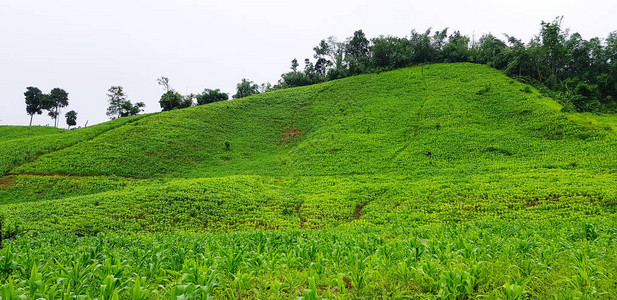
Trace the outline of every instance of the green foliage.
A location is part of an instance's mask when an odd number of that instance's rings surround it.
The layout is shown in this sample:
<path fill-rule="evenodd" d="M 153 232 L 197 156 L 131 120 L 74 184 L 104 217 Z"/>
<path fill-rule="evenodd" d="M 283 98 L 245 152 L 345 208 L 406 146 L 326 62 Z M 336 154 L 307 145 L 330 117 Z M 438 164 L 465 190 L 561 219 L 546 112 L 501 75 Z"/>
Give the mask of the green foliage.
<path fill-rule="evenodd" d="M 229 98 L 228 94 L 222 92 L 218 89 L 205 89 L 201 94 L 197 95 L 196 96 L 196 100 L 198 105 L 201 105 L 216 102 L 228 100 Z"/>
<path fill-rule="evenodd" d="M 76 124 L 77 114 L 73 109 L 65 114 L 66 120 L 66 122 L 69 127 L 77 125 Z"/>
<path fill-rule="evenodd" d="M 491 298 L 504 299 L 593 297 L 605 298 L 615 292 L 614 279 L 610 276 L 617 268 L 613 237 L 615 222 L 607 219 L 592 224 L 603 232 L 593 243 L 573 237 L 578 231 L 576 222 L 478 222 L 473 224 L 427 225 L 388 230 L 363 227 L 314 231 L 305 230 L 212 234 L 190 234 L 186 233 L 146 235 L 106 234 L 80 238 L 64 234 L 45 234 L 9 241 L 9 245 L 0 251 L 1 296 L 13 299 L 20 297 L 56 299 L 83 295 L 85 299 L 175 299 L 179 298 L 225 299 L 232 295 L 238 298 L 274 298 L 333 299 L 416 298 L 435 296 L 446 299 Z M 409 271 L 406 279 L 400 276 L 403 264 Z"/>
<path fill-rule="evenodd" d="M 106 115 L 112 119 L 117 118 L 130 116 L 137 115 L 142 112 L 145 105 L 143 102 L 138 102 L 134 104 L 129 100 L 127 99 L 121 86 L 111 86 L 107 93 L 109 105 L 107 109 Z"/>
<path fill-rule="evenodd" d="M 59 88 L 55 88 L 51 90 L 50 94 L 44 97 L 46 104 L 44 105 L 45 109 L 49 110 L 49 116 L 54 119 L 55 127 L 57 127 L 57 119 L 60 114 L 60 109 L 64 107 L 68 106 L 68 93 L 64 90 Z"/>
<path fill-rule="evenodd" d="M 27 91 L 24 93 L 26 105 L 26 110 L 27 114 L 31 116 L 30 125 L 32 124 L 32 119 L 35 114 L 42 114 L 42 110 L 45 109 L 44 96 L 40 89 L 33 87 L 27 87 Z"/>
<path fill-rule="evenodd" d="M 448 299 L 607 298 L 616 293 L 614 279 L 617 268 L 615 172 L 617 121 L 614 115 L 562 112 L 560 104 L 486 66 L 463 63 L 424 66 L 353 77 L 312 86 L 270 92 L 241 99 L 142 116 L 117 119 L 104 124 L 68 131 L 31 127 L 0 127 L 0 171 L 0 209 L 5 217 L 5 248 L 0 251 L 0 294 L 3 298 L 90 299 L 299 299 L 443 298 Z M 446 31 L 415 35 L 418 46 L 430 41 L 440 48 L 448 47 Z M 329 58 L 330 42 L 320 46 L 321 58 Z"/>
<path fill-rule="evenodd" d="M 237 84 L 236 94 L 232 95 L 233 99 L 237 99 L 247 97 L 259 93 L 259 86 L 253 82 L 247 79 L 242 79 L 242 81 L 241 82 Z"/>
<path fill-rule="evenodd" d="M 318 46 L 313 48 L 317 60 L 314 65 L 307 60 L 305 72 L 297 71 L 298 64 L 296 59 L 292 61 L 292 72 L 282 74 L 277 89 L 303 86 L 360 74 L 375 73 L 409 66 L 413 64 L 467 62 L 481 63 L 505 71 L 509 76 L 530 78 L 541 88 L 549 89 L 552 97 L 558 98 L 567 108 L 581 112 L 617 111 L 617 64 L 613 63 L 617 60 L 617 33 L 611 33 L 603 44 L 602 39 L 596 37 L 585 41 L 579 33 L 569 34 L 569 30 L 562 28 L 561 17 L 551 22 L 541 22 L 540 32 L 527 43 L 508 35 L 506 43 L 490 34 L 483 35 L 477 43 L 456 30 L 448 36 L 448 28 L 434 32 L 430 29 L 423 33 L 412 30 L 410 37 L 401 38 L 380 36 L 369 41 L 360 29 L 344 42 L 338 42 L 332 37 L 321 41 Z"/>
<path fill-rule="evenodd" d="M 192 98 L 185 98 L 179 93 L 173 90 L 170 90 L 162 95 L 159 101 L 162 111 L 167 111 L 175 109 L 184 108 L 192 106 Z"/>

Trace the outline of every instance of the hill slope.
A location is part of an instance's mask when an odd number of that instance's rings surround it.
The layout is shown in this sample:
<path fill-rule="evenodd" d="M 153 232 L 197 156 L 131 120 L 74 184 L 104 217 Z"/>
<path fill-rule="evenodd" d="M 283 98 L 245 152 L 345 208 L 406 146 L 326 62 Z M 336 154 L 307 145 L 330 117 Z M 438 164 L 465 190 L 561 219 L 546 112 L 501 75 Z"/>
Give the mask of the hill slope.
<path fill-rule="evenodd" d="M 353 77 L 313 86 L 278 91 L 220 103 L 116 120 L 82 129 L 63 131 L 0 127 L 0 187 L 0 211 L 4 218 L 4 248 L 0 250 L 0 298 L 91 299 L 294 299 L 466 299 L 610 299 L 616 294 L 617 254 L 617 172 L 617 117 L 613 115 L 563 114 L 558 103 L 484 65 L 445 64 Z"/>
<path fill-rule="evenodd" d="M 102 230 L 156 231 L 165 230 L 230 230 L 262 228 L 323 228 L 353 222 L 387 224 L 393 220 L 425 223 L 483 218 L 519 218 L 526 215 L 543 219 L 563 218 L 563 213 L 545 214 L 541 211 L 547 206 L 563 209 L 572 218 L 588 217 L 611 213 L 617 197 L 613 186 L 616 179 L 617 143 L 612 116 L 569 115 L 560 112 L 557 103 L 485 66 L 469 64 L 449 64 L 405 69 L 379 74 L 364 75 L 307 87 L 278 91 L 236 100 L 111 122 L 92 127 L 55 135 L 32 137 L 39 144 L 53 144 L 66 140 L 64 147 L 46 148 L 46 152 L 10 170 L 0 186 L 0 202 L 12 221 L 40 230 L 56 229 L 91 232 Z"/>

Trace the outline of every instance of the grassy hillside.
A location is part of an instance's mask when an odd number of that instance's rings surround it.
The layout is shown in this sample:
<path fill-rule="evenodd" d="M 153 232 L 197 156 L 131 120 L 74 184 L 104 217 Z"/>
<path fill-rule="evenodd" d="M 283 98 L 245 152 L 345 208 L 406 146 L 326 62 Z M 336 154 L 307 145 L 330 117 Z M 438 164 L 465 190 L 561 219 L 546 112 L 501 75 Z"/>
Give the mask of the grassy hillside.
<path fill-rule="evenodd" d="M 410 174 L 460 171 L 467 173 L 484 173 L 487 168 L 520 167 L 522 162 L 526 170 L 573 163 L 583 169 L 602 167 L 612 168 L 606 155 L 616 158 L 610 147 L 615 142 L 609 119 L 590 124 L 560 113 L 552 100 L 540 97 L 536 92 L 524 93 L 525 86 L 507 78 L 498 71 L 472 64 L 430 65 L 422 75 L 420 67 L 379 74 L 365 75 L 308 87 L 279 91 L 242 99 L 158 114 L 102 134 L 89 141 L 41 156 L 37 160 L 14 169 L 14 173 L 134 176 L 142 178 L 157 177 L 205 177 L 246 174 L 273 175 L 293 175 Z M 225 141 L 230 142 L 230 150 L 226 152 Z"/>
<path fill-rule="evenodd" d="M 143 231 L 178 230 L 232 230 L 252 228 L 324 228 L 351 222 L 387 223 L 390 218 L 427 222 L 450 220 L 471 220 L 486 216 L 486 210 L 500 212 L 497 218 L 516 217 L 554 204 L 555 198 L 563 208 L 579 207 L 584 218 L 605 211 L 610 213 L 617 198 L 614 186 L 617 163 L 617 143 L 613 116 L 563 114 L 555 102 L 487 67 L 473 64 L 453 64 L 404 69 L 381 74 L 365 75 L 308 87 L 278 91 L 257 96 L 107 123 L 52 136 L 32 137 L 33 145 L 55 145 L 11 170 L 0 196 L 10 220 L 39 230 L 68 229 L 97 231 L 120 227 Z M 206 208 L 213 203 L 224 206 L 220 216 Z M 423 211 L 416 215 L 421 207 L 430 207 L 434 215 L 428 219 Z M 35 191 L 43 180 L 46 192 L 42 195 Z M 78 184 L 78 189 L 52 188 Z M 230 191 L 238 192 L 242 197 L 230 197 Z M 51 179 L 36 175 L 57 175 Z M 260 195 L 242 200 L 248 194 Z M 238 207 L 249 210 L 240 213 Z M 63 218 L 48 218 L 60 214 Z"/>
<path fill-rule="evenodd" d="M 220 298 L 310 298 L 305 289 L 329 298 L 417 297 L 455 299 L 481 295 L 515 300 L 517 296 L 610 298 L 609 290 L 617 291 L 612 277 L 617 271 L 615 218 L 617 211 L 617 116 L 562 113 L 558 103 L 484 65 L 447 63 L 348 78 L 312 86 L 277 91 L 235 100 L 118 120 L 78 130 L 32 134 L 21 128 L 2 128 L 10 138 L 0 138 L 0 209 L 5 217 L 5 236 L 26 232 L 8 251 L 0 252 L 0 279 L 8 292 L 10 274 L 18 279 L 11 284 L 24 292 L 35 261 L 47 281 L 67 295 L 104 295 L 100 287 L 111 273 L 118 294 L 125 298 L 143 287 L 152 299 L 213 294 Z M 59 269 L 71 273 L 66 264 L 82 255 L 72 270 L 93 267 L 83 286 L 68 285 Z M 2 261 L 11 255 L 14 266 L 3 270 Z M 86 254 L 90 248 L 104 249 L 102 254 Z M 59 252 L 46 250 L 57 239 Z M 137 254 L 142 247 L 153 248 L 152 252 Z M 73 243 L 82 245 L 77 250 L 64 247 Z M 157 263 L 164 272 L 151 270 Z M 112 273 L 113 265 L 125 268 Z"/>
<path fill-rule="evenodd" d="M 17 127 L 6 127 L 3 129 L 9 138 L 0 138 L 0 174 L 4 175 L 10 172 L 12 168 L 33 160 L 44 154 L 60 150 L 79 143 L 85 142 L 96 137 L 102 133 L 132 122 L 145 116 L 137 116 L 135 117 L 123 118 L 77 130 L 66 131 L 54 128 L 36 127 L 29 128 Z"/>
<path fill-rule="evenodd" d="M 63 132 L 64 130 L 59 128 L 43 126 L 0 126 L 0 141 L 4 141 L 14 139 L 28 137 L 46 135 L 53 134 Z"/>

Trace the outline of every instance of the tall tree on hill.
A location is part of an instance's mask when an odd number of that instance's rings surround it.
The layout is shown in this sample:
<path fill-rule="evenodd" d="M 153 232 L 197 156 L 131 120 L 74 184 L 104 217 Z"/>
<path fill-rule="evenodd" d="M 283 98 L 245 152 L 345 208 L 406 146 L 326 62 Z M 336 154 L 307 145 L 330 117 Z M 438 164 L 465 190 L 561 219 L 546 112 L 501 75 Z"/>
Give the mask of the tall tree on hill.
<path fill-rule="evenodd" d="M 57 127 L 58 117 L 60 113 L 60 109 L 68 106 L 68 94 L 65 90 L 58 88 L 54 88 L 46 98 L 48 102 L 45 106 L 49 111 L 48 115 L 54 120 L 54 126 Z"/>
<path fill-rule="evenodd" d="M 237 92 L 232 97 L 235 99 L 237 99 L 260 93 L 259 92 L 259 86 L 252 81 L 243 78 L 241 82 L 237 84 Z"/>
<path fill-rule="evenodd" d="M 515 38 L 516 37 L 507 36 L 510 46 L 503 51 L 503 55 L 506 61 L 508 62 L 505 68 L 506 75 L 515 76 L 534 76 L 534 66 L 533 59 L 530 52 L 526 48 L 524 43 L 520 40 Z"/>
<path fill-rule="evenodd" d="M 555 76 L 557 80 L 562 78 L 561 74 L 562 68 L 565 64 L 566 52 L 566 48 L 565 44 L 568 33 L 561 30 L 561 22 L 562 18 L 558 18 L 551 22 L 542 22 L 541 25 L 542 25 L 540 34 L 541 42 L 541 48 L 543 52 L 543 56 L 545 59 L 545 63 L 549 68 L 549 72 L 548 76 Z"/>
<path fill-rule="evenodd" d="M 410 46 L 412 50 L 412 63 L 420 64 L 424 64 L 436 61 L 437 57 L 437 51 L 432 47 L 431 42 L 431 38 L 430 36 L 431 30 L 430 28 L 423 33 L 420 33 L 412 29 L 411 35 L 409 39 Z"/>
<path fill-rule="evenodd" d="M 111 86 L 108 90 L 109 93 L 107 93 L 109 106 L 108 106 L 106 114 L 110 119 L 119 118 L 121 117 L 121 108 L 122 104 L 126 101 L 126 96 L 124 93 L 122 86 Z"/>
<path fill-rule="evenodd" d="M 26 105 L 27 114 L 31 116 L 29 125 L 31 126 L 34 114 L 42 114 L 43 109 L 45 109 L 45 95 L 41 91 L 41 90 L 35 87 L 27 87 L 27 91 L 24 93 Z"/>
<path fill-rule="evenodd" d="M 136 115 L 143 111 L 143 107 L 146 105 L 142 102 L 138 102 L 134 104 L 129 100 L 127 98 L 121 86 L 111 86 L 107 93 L 109 105 L 107 109 L 106 115 L 112 119 L 117 118 Z"/>
<path fill-rule="evenodd" d="M 73 109 L 65 114 L 66 122 L 69 128 L 69 130 L 71 126 L 75 126 L 76 124 L 77 114 Z"/>
<path fill-rule="evenodd" d="M 355 75 L 364 73 L 367 71 L 369 63 L 370 48 L 370 41 L 366 37 L 362 30 L 357 30 L 359 31 L 355 31 L 353 37 L 348 40 L 346 47 L 345 54 L 346 54 L 345 59 L 350 75 Z"/>
<path fill-rule="evenodd" d="M 346 54 L 356 57 L 363 57 L 368 56 L 370 52 L 369 49 L 370 41 L 366 37 L 362 30 L 357 30 L 347 44 Z"/>

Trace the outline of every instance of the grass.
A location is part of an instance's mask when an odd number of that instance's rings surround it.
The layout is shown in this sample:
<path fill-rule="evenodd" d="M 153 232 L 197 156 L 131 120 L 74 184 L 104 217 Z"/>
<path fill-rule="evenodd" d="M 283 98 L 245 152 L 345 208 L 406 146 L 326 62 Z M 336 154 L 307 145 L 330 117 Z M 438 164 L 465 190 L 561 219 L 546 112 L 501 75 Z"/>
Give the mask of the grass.
<path fill-rule="evenodd" d="M 182 297 L 247 298 L 361 299 L 388 298 L 462 299 L 480 297 L 503 299 L 546 298 L 609 299 L 617 290 L 613 280 L 617 265 L 614 253 L 617 169 L 616 115 L 562 113 L 558 103 L 488 67 L 466 63 L 428 66 L 353 77 L 312 86 L 277 91 L 236 100 L 118 120 L 86 128 L 33 135 L 21 128 L 1 128 L 10 138 L 0 139 L 0 210 L 4 215 L 8 248 L 0 251 L 0 293 L 51 298 L 84 296 L 105 299 L 162 299 Z"/>
<path fill-rule="evenodd" d="M 65 130 L 53 127 L 41 126 L 0 126 L 0 142 L 3 141 L 20 138 L 36 136 L 40 136 L 59 133 L 64 132 Z"/>

